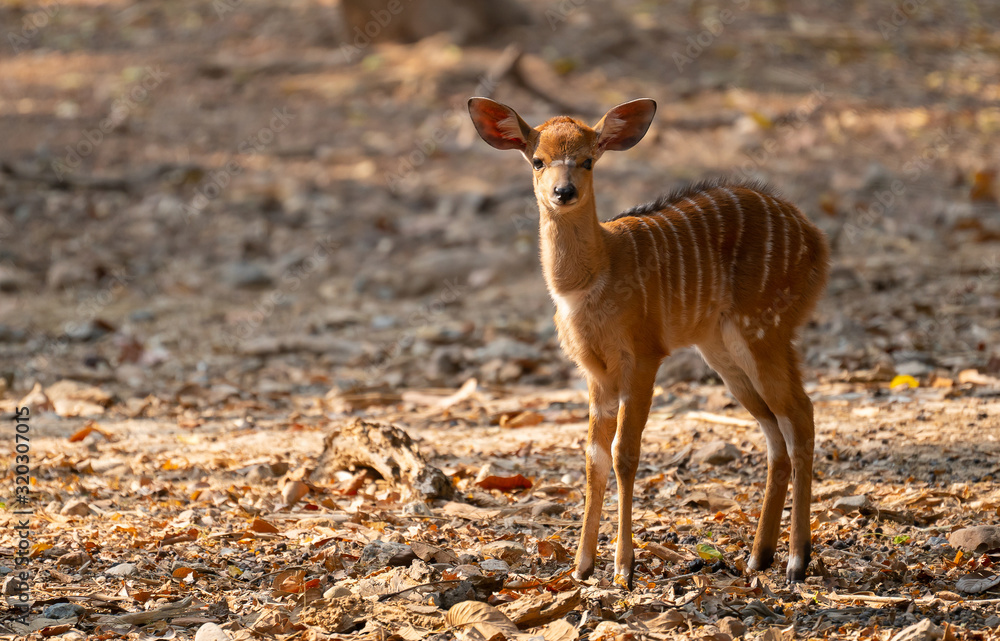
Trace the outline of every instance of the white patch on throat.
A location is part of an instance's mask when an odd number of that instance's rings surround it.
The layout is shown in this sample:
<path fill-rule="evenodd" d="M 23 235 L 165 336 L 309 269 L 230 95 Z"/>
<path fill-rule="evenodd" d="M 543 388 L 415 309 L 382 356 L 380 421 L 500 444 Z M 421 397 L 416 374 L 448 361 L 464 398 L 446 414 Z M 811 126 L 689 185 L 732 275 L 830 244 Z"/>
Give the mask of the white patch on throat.
<path fill-rule="evenodd" d="M 606 282 L 606 274 L 602 274 L 587 287 L 575 290 L 564 292 L 556 292 L 550 287 L 549 289 L 550 295 L 557 308 L 557 310 L 561 317 L 568 320 L 583 307 L 586 299 L 592 293 L 599 296 L 603 290 Z"/>

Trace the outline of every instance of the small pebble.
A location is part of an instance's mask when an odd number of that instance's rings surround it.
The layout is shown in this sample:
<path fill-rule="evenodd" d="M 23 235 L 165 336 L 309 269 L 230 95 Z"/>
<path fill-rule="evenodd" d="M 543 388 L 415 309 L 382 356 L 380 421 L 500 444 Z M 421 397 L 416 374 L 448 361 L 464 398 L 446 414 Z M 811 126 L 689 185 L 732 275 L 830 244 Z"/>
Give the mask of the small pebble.
<path fill-rule="evenodd" d="M 500 559 L 485 559 L 479 562 L 479 567 L 483 570 L 489 572 L 493 572 L 506 573 L 511 569 L 508 563 Z"/>
<path fill-rule="evenodd" d="M 64 619 L 77 617 L 81 617 L 86 611 L 84 607 L 78 604 L 70 603 L 59 603 L 50 605 L 43 609 L 42 617 L 52 619 Z"/>
<path fill-rule="evenodd" d="M 344 586 L 336 585 L 323 592 L 323 597 L 328 600 L 338 598 L 346 597 L 352 595 L 351 590 Z"/>
<path fill-rule="evenodd" d="M 111 576 L 124 577 L 134 575 L 137 569 L 135 564 L 129 563 L 120 563 L 104 571 L 104 574 Z"/>
<path fill-rule="evenodd" d="M 429 506 L 423 501 L 414 501 L 403 506 L 402 512 L 405 515 L 432 516 L 432 512 Z"/>
<path fill-rule="evenodd" d="M 395 316 L 389 315 L 378 315 L 371 319 L 371 327 L 375 330 L 381 330 L 393 328 L 398 324 L 398 320 Z"/>
<path fill-rule="evenodd" d="M 155 314 L 151 311 L 147 309 L 141 309 L 133 311 L 130 315 L 130 320 L 134 322 L 147 322 L 151 321 L 155 319 Z"/>
<path fill-rule="evenodd" d="M 733 638 L 741 637 L 747 629 L 744 623 L 735 617 L 725 617 L 718 622 L 718 626 L 721 631 Z"/>
<path fill-rule="evenodd" d="M 209 622 L 202 625 L 198 630 L 195 636 L 195 641 L 227 641 L 231 638 L 226 631 L 214 623 Z"/>

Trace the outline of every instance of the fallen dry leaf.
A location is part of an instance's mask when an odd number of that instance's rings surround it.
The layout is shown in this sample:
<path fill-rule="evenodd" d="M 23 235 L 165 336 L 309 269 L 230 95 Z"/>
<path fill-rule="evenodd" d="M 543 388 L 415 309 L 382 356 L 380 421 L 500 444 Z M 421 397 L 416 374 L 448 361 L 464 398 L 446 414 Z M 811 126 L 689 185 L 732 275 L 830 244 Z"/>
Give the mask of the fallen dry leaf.
<path fill-rule="evenodd" d="M 495 607 L 478 601 L 464 601 L 451 607 L 446 614 L 445 620 L 447 624 L 465 634 L 478 634 L 484 639 L 490 640 L 499 637 L 505 639 L 514 639 L 518 633 L 518 628 L 511 620 Z"/>
<path fill-rule="evenodd" d="M 579 590 L 555 594 L 544 592 L 536 594 L 525 594 L 515 601 L 501 605 L 498 609 L 520 629 L 526 629 L 544 625 L 562 617 L 581 603 L 581 594 Z"/>
<path fill-rule="evenodd" d="M 958 591 L 969 594 L 974 594 L 987 591 L 1000 584 L 1000 574 L 984 570 L 979 570 L 968 574 L 967 574 L 958 579 L 955 586 Z"/>
<path fill-rule="evenodd" d="M 546 540 L 539 540 L 537 544 L 539 554 L 544 558 L 553 558 L 559 562 L 567 562 L 571 557 L 571 555 L 562 544 L 556 541 Z"/>
<path fill-rule="evenodd" d="M 254 532 L 266 534 L 277 534 L 281 531 L 277 527 L 269 522 L 259 518 L 254 518 L 249 527 L 248 530 Z"/>
<path fill-rule="evenodd" d="M 534 426 L 544 422 L 544 416 L 537 412 L 529 411 L 525 411 L 512 416 L 506 414 L 501 417 L 499 424 L 502 427 L 514 429 Z"/>
<path fill-rule="evenodd" d="M 533 484 L 531 480 L 520 474 L 510 476 L 489 476 L 476 480 L 476 485 L 481 488 L 487 490 L 497 490 L 509 492 L 521 489 L 530 489 Z"/>
<path fill-rule="evenodd" d="M 100 434 L 110 441 L 111 435 L 107 432 L 101 429 L 95 421 L 88 421 L 83 427 L 75 432 L 69 437 L 68 441 L 72 443 L 78 442 L 84 440 L 89 435 L 96 432 Z"/>
<path fill-rule="evenodd" d="M 306 484 L 300 481 L 290 481 L 283 486 L 282 491 L 282 498 L 285 505 L 290 506 L 294 505 L 309 493 L 310 489 Z"/>

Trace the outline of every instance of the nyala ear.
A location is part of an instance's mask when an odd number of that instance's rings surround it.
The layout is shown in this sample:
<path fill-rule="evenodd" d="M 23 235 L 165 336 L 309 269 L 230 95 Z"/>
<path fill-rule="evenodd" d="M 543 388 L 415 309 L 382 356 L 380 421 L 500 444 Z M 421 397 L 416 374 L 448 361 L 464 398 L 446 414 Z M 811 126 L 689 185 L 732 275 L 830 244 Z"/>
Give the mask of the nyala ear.
<path fill-rule="evenodd" d="M 517 149 L 527 156 L 533 143 L 534 132 L 512 108 L 487 98 L 474 97 L 469 100 L 468 107 L 473 122 L 479 135 L 489 144 L 495 148 L 503 150 L 510 149 Z"/>
<path fill-rule="evenodd" d="M 649 128 L 656 110 L 656 103 L 651 99 L 638 99 L 615 106 L 595 125 L 594 129 L 598 134 L 598 152 L 602 153 L 608 150 L 628 150 L 641 140 Z"/>

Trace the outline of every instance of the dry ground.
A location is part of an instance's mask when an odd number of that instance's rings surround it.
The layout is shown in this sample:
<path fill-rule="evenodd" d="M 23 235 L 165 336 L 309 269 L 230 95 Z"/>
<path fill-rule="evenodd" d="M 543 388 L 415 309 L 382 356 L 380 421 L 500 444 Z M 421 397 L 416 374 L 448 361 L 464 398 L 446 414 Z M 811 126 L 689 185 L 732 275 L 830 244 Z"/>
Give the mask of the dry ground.
<path fill-rule="evenodd" d="M 946 536 L 962 526 L 997 524 L 1000 226 L 995 175 L 1000 158 L 1000 65 L 996 7 L 926 1 L 895 6 L 855 2 L 535 3 L 528 24 L 364 46 L 348 56 L 354 24 L 342 20 L 338 2 L 119 3 L 72 0 L 40 7 L 12 1 L 0 4 L 0 400 L 6 425 L 0 457 L 15 468 L 14 408 L 31 408 L 31 622 L 48 606 L 72 600 L 87 608 L 66 623 L 65 638 L 187 638 L 208 621 L 235 635 L 452 638 L 441 609 L 477 571 L 474 595 L 497 604 L 582 592 L 565 620 L 583 638 L 625 634 L 693 638 L 736 633 L 723 618 L 739 619 L 752 637 L 884 638 L 926 618 L 970 639 L 998 634 L 997 588 L 962 593 L 957 580 L 978 569 L 993 577 L 990 556 L 956 552 Z M 592 584 L 576 586 L 563 576 L 578 535 L 585 412 L 581 378 L 559 353 L 537 258 L 537 223 L 524 161 L 486 148 L 466 121 L 465 99 L 484 92 L 513 105 L 533 124 L 566 109 L 594 121 L 612 104 L 644 94 L 661 105 L 650 135 L 632 151 L 602 160 L 595 179 L 603 217 L 690 180 L 727 173 L 767 178 L 827 232 L 835 251 L 831 287 L 801 339 L 818 421 L 813 573 L 804 586 L 784 586 L 781 565 L 756 577 L 741 568 L 765 478 L 761 437 L 693 353 L 681 352 L 664 365 L 639 477 L 641 585 L 631 594 L 609 584 L 605 566 Z M 415 507 L 402 490 L 365 477 L 319 480 L 291 507 L 287 501 L 317 459 L 325 433 L 357 417 L 400 425 L 460 490 L 453 499 Z M 373 539 L 442 548 L 401 569 L 355 565 Z M 716 439 L 734 444 L 739 454 L 728 464 L 698 463 L 695 451 Z M 11 513 L 0 537 L 0 565 L 13 569 L 20 534 Z M 506 574 L 487 558 L 495 540 L 513 541 Z M 488 462 L 505 489 L 485 489 L 474 481 Z M 444 408 L 439 402 L 474 377 L 477 390 Z M 145 619 L 123 617 L 180 601 L 184 607 Z M 378 604 L 364 597 L 439 582 Z M 512 42 L 524 52 L 512 73 L 502 56 Z M 911 375 L 918 387 L 890 387 L 896 375 Z M 15 497 L 13 473 L 1 495 Z"/>

